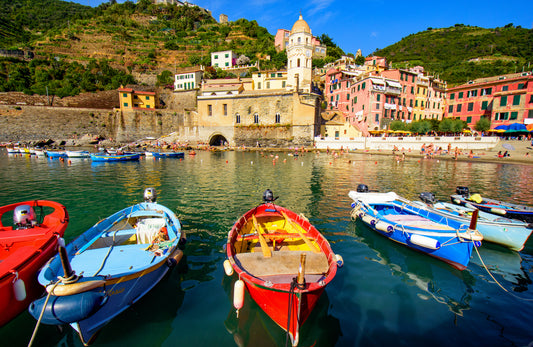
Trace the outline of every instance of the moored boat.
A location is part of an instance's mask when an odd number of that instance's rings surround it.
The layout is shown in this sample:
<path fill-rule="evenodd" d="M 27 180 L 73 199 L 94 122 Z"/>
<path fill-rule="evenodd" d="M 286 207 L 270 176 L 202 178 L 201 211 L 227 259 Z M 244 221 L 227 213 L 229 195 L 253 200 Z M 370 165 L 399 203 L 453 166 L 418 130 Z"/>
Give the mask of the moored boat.
<path fill-rule="evenodd" d="M 470 226 L 442 216 L 425 209 L 414 206 L 393 192 L 383 193 L 369 192 L 367 186 L 359 185 L 356 191 L 350 191 L 349 195 L 352 200 L 352 219 L 358 218 L 371 229 L 392 240 L 403 245 L 441 260 L 460 270 L 464 270 L 467 266 L 471 255 L 475 240 L 479 242 L 484 238 L 475 228 L 476 217 L 472 218 L 473 222 Z"/>
<path fill-rule="evenodd" d="M 525 246 L 525 244 L 533 231 L 533 224 L 514 219 L 507 218 L 493 214 L 479 211 L 477 222 L 477 230 L 482 234 L 485 241 L 499 244 L 516 251 L 521 251 Z M 433 212 L 443 216 L 465 224 L 469 223 L 470 219 L 474 212 L 475 208 L 463 206 L 436 200 L 434 194 L 427 192 L 419 194 L 422 201 L 413 201 L 416 205 L 428 208 Z"/>
<path fill-rule="evenodd" d="M 90 152 L 85 150 L 81 150 L 77 151 L 66 151 L 66 155 L 70 158 L 89 158 L 90 156 Z"/>
<path fill-rule="evenodd" d="M 57 202 L 42 200 L 36 200 L 12 204 L 0 207 L 0 264 L 0 321 L 0 326 L 4 325 L 28 307 L 30 303 L 43 293 L 44 289 L 37 281 L 37 274 L 41 267 L 52 257 L 56 254 L 59 240 L 63 235 L 67 227 L 69 218 L 65 207 Z M 13 213 L 14 226 L 2 225 L 8 220 L 7 213 Z"/>
<path fill-rule="evenodd" d="M 97 153 L 99 154 L 90 154 L 92 161 L 97 162 L 109 162 L 130 161 L 135 161 L 139 160 L 140 156 L 140 154 L 114 154 L 114 155 L 102 153 Z"/>
<path fill-rule="evenodd" d="M 153 157 L 161 159 L 162 158 L 184 158 L 184 152 L 152 152 Z"/>
<path fill-rule="evenodd" d="M 157 203 L 155 190 L 149 188 L 145 190 L 145 202 L 128 207 L 97 223 L 76 239 L 65 248 L 60 248 L 60 255 L 56 257 L 43 268 L 38 277 L 39 283 L 46 287 L 48 295 L 30 304 L 30 313 L 44 324 L 58 325 L 69 323 L 78 333 L 82 342 L 87 345 L 93 342 L 97 332 L 108 322 L 148 293 L 181 258 L 183 253 L 177 246 L 182 238 L 180 222 L 174 213 L 166 207 Z"/>
<path fill-rule="evenodd" d="M 234 289 L 234 306 L 239 310 L 243 305 L 245 287 L 251 297 L 270 318 L 286 331 L 293 345 L 297 345 L 299 341 L 299 332 L 328 283 L 334 278 L 338 267 L 342 265 L 342 258 L 334 254 L 328 242 L 307 219 L 287 209 L 274 204 L 274 199 L 271 190 L 264 192 L 264 203 L 245 213 L 234 225 L 228 235 L 226 247 L 227 257 L 224 266 L 227 275 L 232 275 L 234 270 L 238 277 Z"/>
<path fill-rule="evenodd" d="M 63 159 L 68 158 L 66 151 L 56 151 L 48 150 L 47 149 L 46 154 L 50 159 Z"/>
<path fill-rule="evenodd" d="M 533 207 L 518 204 L 510 203 L 484 197 L 482 198 L 480 194 L 470 194 L 469 187 L 459 186 L 455 189 L 457 194 L 451 195 L 451 201 L 455 204 L 465 206 L 472 206 L 482 211 L 509 218 L 516 219 L 529 223 L 533 223 Z"/>

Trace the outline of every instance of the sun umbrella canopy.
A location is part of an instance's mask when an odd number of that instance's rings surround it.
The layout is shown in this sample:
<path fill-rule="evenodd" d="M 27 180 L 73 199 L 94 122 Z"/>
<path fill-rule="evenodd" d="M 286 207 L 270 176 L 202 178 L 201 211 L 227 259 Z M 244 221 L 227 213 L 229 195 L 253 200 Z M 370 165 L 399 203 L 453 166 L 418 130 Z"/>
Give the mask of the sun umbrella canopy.
<path fill-rule="evenodd" d="M 526 126 L 524 124 L 520 123 L 514 123 L 510 124 L 507 130 L 508 131 L 522 131 L 526 132 L 527 130 Z"/>
<path fill-rule="evenodd" d="M 526 126 L 526 128 L 527 130 L 531 132 L 532 130 L 533 132 L 533 123 L 529 124 Z"/>
<path fill-rule="evenodd" d="M 503 124 L 501 125 L 500 125 L 494 128 L 494 130 L 508 130 L 509 126 L 504 124 Z"/>

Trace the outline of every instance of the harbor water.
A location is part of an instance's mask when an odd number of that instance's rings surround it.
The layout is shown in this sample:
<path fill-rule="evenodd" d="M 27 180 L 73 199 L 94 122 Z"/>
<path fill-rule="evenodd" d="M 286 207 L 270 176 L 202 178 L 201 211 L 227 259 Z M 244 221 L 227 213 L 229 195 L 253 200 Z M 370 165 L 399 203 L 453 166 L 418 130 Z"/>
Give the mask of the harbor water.
<path fill-rule="evenodd" d="M 147 295 L 104 327 L 93 346 L 285 346 L 285 334 L 247 297 L 237 319 L 232 303 L 233 280 L 224 274 L 225 244 L 228 232 L 239 216 L 262 202 L 262 192 L 268 188 L 278 197 L 276 203 L 306 216 L 329 241 L 334 252 L 342 256 L 345 261 L 301 331 L 300 346 L 527 346 L 533 344 L 533 240 L 529 240 L 522 252 L 516 252 L 484 242 L 479 249 L 480 258 L 475 251 L 466 270 L 458 271 L 445 263 L 392 242 L 350 219 L 351 203 L 347 193 L 361 183 L 367 184 L 371 190 L 392 191 L 414 200 L 421 191 L 433 192 L 440 199 L 448 201 L 458 184 L 484 196 L 533 206 L 533 166 L 414 158 L 398 161 L 392 156 L 349 153 L 336 158 L 325 153 L 306 153 L 296 156 L 283 152 L 198 152 L 196 156 L 185 155 L 184 160 L 143 158 L 139 162 L 93 163 L 89 159 L 53 160 L 43 158 L 7 155 L 3 148 L 0 152 L 0 203 L 4 205 L 21 201 L 39 199 L 55 200 L 66 206 L 71 218 L 64 238 L 68 243 L 100 220 L 123 208 L 141 201 L 144 188 L 154 187 L 158 194 L 158 202 L 173 210 L 181 220 L 187 239 L 182 262 Z M 0 345 L 26 346 L 37 323 L 27 311 L 0 329 Z M 82 346 L 72 328 L 40 325 L 33 346 Z"/>

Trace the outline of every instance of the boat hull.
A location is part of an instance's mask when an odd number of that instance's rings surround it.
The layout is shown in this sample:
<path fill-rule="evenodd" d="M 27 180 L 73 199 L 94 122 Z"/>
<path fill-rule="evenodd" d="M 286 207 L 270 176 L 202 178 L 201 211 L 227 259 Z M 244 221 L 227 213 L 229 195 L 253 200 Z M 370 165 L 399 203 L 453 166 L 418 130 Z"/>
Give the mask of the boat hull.
<path fill-rule="evenodd" d="M 272 320 L 289 334 L 292 344 L 297 346 L 299 339 L 299 332 L 301 327 L 305 322 L 328 284 L 335 276 L 337 268 L 336 257 L 326 239 L 305 219 L 291 211 L 272 204 L 265 204 L 249 211 L 237 221 L 228 235 L 227 252 L 228 260 L 239 279 L 243 281 L 247 291 L 251 297 L 258 305 Z M 265 233 L 265 237 L 270 238 L 267 247 L 272 249 L 271 255 L 266 258 L 260 250 L 243 252 L 241 245 L 236 244 L 244 238 L 248 238 L 252 235 L 247 234 L 247 222 L 256 219 L 260 225 L 267 225 L 269 220 L 274 220 L 283 214 L 307 232 L 308 240 L 315 242 L 319 250 L 305 251 L 284 246 L 283 239 L 304 241 L 293 234 L 283 234 L 281 238 L 275 238 L 276 234 Z M 305 284 L 298 284 L 296 279 L 302 264 L 299 260 L 302 254 L 306 254 Z M 323 258 L 321 270 L 315 271 L 311 268 L 314 261 Z M 277 223 L 279 228 L 280 222 L 272 222 L 272 226 Z M 275 232 L 285 232 L 283 228 Z M 260 265 L 254 268 L 253 264 Z"/>
<path fill-rule="evenodd" d="M 482 211 L 504 217 L 520 220 L 529 223 L 533 223 L 533 209 L 532 207 L 508 203 L 491 199 L 484 199 L 479 203 L 468 199 L 462 195 L 457 194 L 450 196 L 452 203 L 463 206 L 472 206 Z"/>
<path fill-rule="evenodd" d="M 362 193 L 350 192 L 350 196 L 354 201 L 352 215 L 353 220 L 358 218 L 371 229 L 395 242 L 443 261 L 460 270 L 464 270 L 469 262 L 474 244 L 473 240 L 482 241 L 481 234 L 470 231 L 467 225 L 458 222 L 438 215 L 427 210 L 409 205 L 388 196 L 384 201 L 378 201 L 380 194 L 390 194 L 388 193 Z M 373 201 L 369 197 L 365 203 L 365 194 L 372 194 L 378 199 Z"/>
<path fill-rule="evenodd" d="M 488 242 L 495 243 L 516 251 L 521 251 L 525 246 L 525 244 L 533 231 L 533 226 L 524 222 L 512 219 L 504 218 L 483 212 L 479 212 L 479 216 L 477 222 L 477 230 L 483 235 L 483 239 Z M 421 206 L 443 216 L 465 224 L 470 222 L 470 218 L 459 212 L 455 212 L 455 208 L 464 209 L 472 213 L 473 210 L 466 207 L 462 207 L 451 204 L 439 202 L 433 206 L 429 206 L 421 202 L 415 202 Z"/>
<path fill-rule="evenodd" d="M 83 277 L 54 284 L 60 276 L 65 277 L 63 263 L 59 256 L 50 261 L 39 274 L 39 283 L 46 286 L 50 297 L 49 304 L 45 307 L 43 303 L 36 302 L 30 312 L 37 320 L 43 308 L 48 315 L 44 323 L 51 324 L 66 321 L 77 331 L 82 342 L 87 345 L 93 342 L 98 331 L 106 324 L 149 292 L 181 258 L 183 254 L 178 248 L 178 243 L 181 237 L 181 225 L 173 212 L 164 206 L 154 203 L 142 203 L 124 209 L 97 223 L 66 247 L 66 255 L 71 268 L 78 273 L 83 273 Z M 168 236 L 165 241 L 161 240 L 157 241 L 145 232 L 160 231 L 164 228 Z"/>
<path fill-rule="evenodd" d="M 101 155 L 91 154 L 91 158 L 93 162 L 110 162 L 131 161 L 138 161 L 141 155 L 137 154 L 133 154 L 115 155 Z"/>
<path fill-rule="evenodd" d="M 37 274 L 44 264 L 57 253 L 58 239 L 62 237 L 68 224 L 68 213 L 63 205 L 50 201 L 36 200 L 9 205 L 0 208 L 0 216 L 7 212 L 11 212 L 17 205 L 31 205 L 35 210 L 39 206 L 47 206 L 55 209 L 53 213 L 46 217 L 39 227 L 21 230 L 15 230 L 11 227 L 3 226 L 0 220 L 0 242 L 5 245 L 0 252 L 1 256 L 0 269 L 0 316 L 0 326 L 3 326 L 27 308 L 31 303 L 43 293 L 44 289 L 37 280 Z M 15 282 L 20 279 L 19 285 L 23 285 L 25 293 L 25 298 L 21 300 L 20 292 L 16 292 Z"/>
<path fill-rule="evenodd" d="M 166 158 L 178 158 L 176 159 L 184 158 L 184 152 L 152 152 L 152 156 L 155 158 L 161 159 Z"/>

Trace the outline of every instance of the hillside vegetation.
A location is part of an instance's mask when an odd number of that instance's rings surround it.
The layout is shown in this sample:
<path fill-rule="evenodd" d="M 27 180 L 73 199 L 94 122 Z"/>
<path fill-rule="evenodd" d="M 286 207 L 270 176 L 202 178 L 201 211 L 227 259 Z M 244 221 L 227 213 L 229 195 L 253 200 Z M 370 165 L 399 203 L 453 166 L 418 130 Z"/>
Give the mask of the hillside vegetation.
<path fill-rule="evenodd" d="M 453 27 L 438 29 L 429 28 L 425 31 L 410 35 L 392 45 L 374 52 L 377 56 L 383 56 L 396 67 L 402 68 L 419 65 L 423 66 L 426 70 L 452 85 L 465 83 L 476 78 L 519 72 L 523 70 L 530 71 L 533 67 L 529 65 L 533 60 L 533 30 L 514 26 L 510 24 L 502 28 L 487 29 L 459 24 Z"/>
<path fill-rule="evenodd" d="M 0 0 L 0 49 L 7 50 L 23 49 L 33 51 L 36 57 L 32 62 L 11 58 L 0 58 L 0 91 L 20 91 L 29 94 L 49 93 L 60 96 L 73 95 L 82 92 L 114 89 L 121 85 L 136 82 L 132 76 L 157 75 L 157 82 L 162 85 L 170 83 L 174 72 L 180 67 L 199 65 L 210 65 L 210 52 L 230 49 L 246 57 L 250 64 L 258 63 L 261 69 L 284 69 L 287 61 L 285 52 L 275 52 L 274 37 L 254 20 L 241 19 L 225 24 L 218 23 L 207 11 L 196 6 L 171 6 L 153 5 L 150 0 L 127 1 L 121 4 L 111 0 L 94 8 L 60 0 Z M 503 28 L 487 29 L 460 25 L 442 29 L 429 29 L 423 32 L 410 35 L 394 45 L 375 51 L 376 55 L 385 56 L 396 67 L 422 65 L 428 71 L 453 85 L 476 78 L 520 71 L 533 59 L 533 31 L 510 25 Z M 334 60 L 344 53 L 327 34 L 322 34 L 319 39 L 328 46 L 328 58 L 312 62 L 315 66 Z M 209 77 L 227 77 L 227 72 L 208 70 Z"/>

